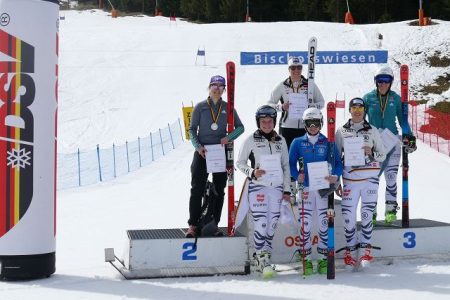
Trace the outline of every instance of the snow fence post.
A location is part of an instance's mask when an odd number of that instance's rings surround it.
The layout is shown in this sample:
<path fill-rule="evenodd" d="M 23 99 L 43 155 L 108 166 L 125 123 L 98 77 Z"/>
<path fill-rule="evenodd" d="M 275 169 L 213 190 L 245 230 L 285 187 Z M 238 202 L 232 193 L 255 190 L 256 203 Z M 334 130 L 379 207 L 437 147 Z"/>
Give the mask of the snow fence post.
<path fill-rule="evenodd" d="M 436 134 L 437 147 L 437 151 L 440 152 L 439 143 L 439 136 L 440 135 Z"/>
<path fill-rule="evenodd" d="M 159 127 L 159 132 L 161 144 L 162 151 L 163 153 L 163 157 L 165 155 L 164 150 L 163 142 L 162 137 L 161 130 Z"/>
<path fill-rule="evenodd" d="M 78 148 L 77 152 L 78 168 L 78 181 L 80 187 L 81 185 L 81 171 L 80 156 L 80 149 Z"/>
<path fill-rule="evenodd" d="M 127 164 L 127 169 L 129 173 L 130 171 L 129 156 L 128 145 L 128 141 L 126 141 L 126 148 Z"/>
<path fill-rule="evenodd" d="M 114 178 L 116 178 L 116 162 L 115 149 L 115 145 L 113 142 L 113 164 Z"/>
<path fill-rule="evenodd" d="M 154 161 L 154 157 L 153 144 L 152 138 L 152 134 L 150 131 L 150 142 L 152 157 L 152 161 Z"/>
<path fill-rule="evenodd" d="M 141 158 L 141 153 L 140 142 L 140 138 L 138 135 L 138 148 L 139 162 L 139 166 L 142 167 Z"/>
<path fill-rule="evenodd" d="M 169 122 L 168 124 L 168 128 L 172 144 L 174 150 L 175 149 L 174 142 L 173 143 L 173 138 L 170 126 Z"/>
<path fill-rule="evenodd" d="M 97 154 L 98 162 L 99 178 L 100 182 L 102 182 L 102 175 L 101 168 L 100 155 L 99 144 L 97 144 Z"/>

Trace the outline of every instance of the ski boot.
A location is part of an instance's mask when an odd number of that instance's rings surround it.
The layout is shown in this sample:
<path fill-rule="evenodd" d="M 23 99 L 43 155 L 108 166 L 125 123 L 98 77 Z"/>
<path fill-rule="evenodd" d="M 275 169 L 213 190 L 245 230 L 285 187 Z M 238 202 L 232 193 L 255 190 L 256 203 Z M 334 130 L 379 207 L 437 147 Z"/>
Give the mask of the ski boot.
<path fill-rule="evenodd" d="M 264 279 L 268 279 L 272 278 L 275 274 L 275 271 L 273 267 L 270 263 L 270 255 L 271 254 L 266 251 L 262 251 L 259 253 L 255 254 L 255 259 L 257 270 L 262 273 L 262 278 Z"/>
<path fill-rule="evenodd" d="M 327 274 L 327 269 L 328 269 L 327 265 L 328 265 L 326 257 L 318 260 L 317 269 L 319 274 Z"/>
<path fill-rule="evenodd" d="M 364 248 L 364 253 L 359 259 L 360 266 L 361 268 L 365 268 L 369 267 L 370 263 L 373 262 L 374 258 L 371 254 L 371 248 Z"/>
<path fill-rule="evenodd" d="M 346 250 L 344 254 L 344 262 L 346 269 L 354 269 L 356 267 L 357 263 L 356 259 L 352 256 L 352 252 L 350 250 Z"/>
<path fill-rule="evenodd" d="M 302 262 L 302 258 L 301 251 L 297 249 L 294 253 L 293 258 L 294 261 L 298 263 L 301 263 Z"/>
<path fill-rule="evenodd" d="M 388 226 L 389 225 L 393 223 L 393 222 L 397 220 L 397 215 L 398 206 L 396 202 L 394 201 L 386 201 L 385 221 L 385 222 Z"/>
<path fill-rule="evenodd" d="M 307 258 L 306 260 L 305 258 L 304 266 L 303 275 L 308 276 L 313 274 L 313 265 L 312 260 Z"/>

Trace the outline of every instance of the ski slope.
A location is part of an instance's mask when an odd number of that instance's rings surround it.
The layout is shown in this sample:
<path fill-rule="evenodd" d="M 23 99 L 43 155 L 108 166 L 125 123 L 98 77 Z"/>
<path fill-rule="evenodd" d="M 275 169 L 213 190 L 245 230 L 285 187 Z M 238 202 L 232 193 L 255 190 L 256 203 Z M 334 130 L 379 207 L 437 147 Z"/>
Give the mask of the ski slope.
<path fill-rule="evenodd" d="M 254 111 L 266 102 L 274 86 L 287 77 L 287 66 L 239 66 L 239 51 L 305 51 L 308 39 L 313 35 L 318 38 L 318 50 L 366 50 L 383 49 L 389 51 L 389 64 L 398 75 L 398 62 L 410 64 L 412 87 L 427 83 L 444 71 L 427 67 L 424 61 L 426 52 L 450 53 L 450 22 L 439 21 L 439 25 L 421 28 L 407 26 L 405 22 L 374 25 L 350 25 L 315 22 L 214 24 L 198 25 L 177 20 L 176 24 L 163 17 L 126 17 L 113 19 L 103 11 L 61 11 L 65 18 L 60 24 L 60 67 L 58 139 L 60 153 L 70 153 L 77 148 L 90 149 L 99 144 L 122 143 L 164 125 L 181 116 L 181 105 L 199 102 L 207 97 L 207 85 L 212 75 L 225 74 L 225 62 L 231 60 L 236 61 L 236 108 L 246 128 L 245 136 L 255 130 Z M 20 282 L 0 282 L 0 300 L 37 299 L 197 299 L 322 299 L 332 297 L 336 299 L 427 299 L 447 299 L 450 295 L 450 256 L 395 261 L 393 265 L 374 264 L 371 269 L 363 273 L 338 271 L 334 281 L 327 281 L 325 277 L 313 276 L 304 280 L 295 272 L 281 274 L 268 283 L 254 275 L 124 281 L 116 271 L 103 261 L 103 248 L 112 247 L 121 255 L 127 229 L 169 228 L 186 227 L 190 184 L 189 166 L 194 148 L 187 142 L 161 159 L 137 171 L 102 184 L 58 192 L 57 247 L 57 272 L 48 279 Z M 448 222 L 450 159 L 419 142 L 417 151 L 410 156 L 410 217 Z M 334 101 L 336 93 L 349 99 L 363 94 L 373 88 L 373 74 L 379 65 L 317 65 L 316 81 L 327 101 Z M 200 57 L 198 66 L 193 65 L 198 47 L 206 49 L 206 66 Z M 242 184 L 243 176 L 236 171 L 237 191 Z M 338 125 L 344 121 L 343 114 L 338 111 Z M 450 95 L 434 95 L 435 102 Z M 236 141 L 237 152 L 243 138 Z M 394 84 L 397 91 L 399 84 L 397 79 Z M 383 35 L 382 44 L 378 38 L 379 34 Z M 379 215 L 384 213 L 380 204 Z"/>

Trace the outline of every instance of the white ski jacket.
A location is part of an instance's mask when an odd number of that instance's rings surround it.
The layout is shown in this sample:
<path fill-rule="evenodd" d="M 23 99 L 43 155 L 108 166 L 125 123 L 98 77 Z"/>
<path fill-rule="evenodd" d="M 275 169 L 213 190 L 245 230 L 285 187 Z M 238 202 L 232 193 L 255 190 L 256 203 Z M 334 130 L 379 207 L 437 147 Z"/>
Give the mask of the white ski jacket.
<path fill-rule="evenodd" d="M 253 183 L 266 186 L 271 186 L 276 187 L 282 185 L 283 187 L 283 191 L 290 193 L 290 179 L 289 158 L 287 146 L 284 138 L 273 131 L 271 135 L 270 141 L 257 130 L 253 134 L 246 138 L 239 152 L 239 156 L 236 164 L 237 168 L 245 174 Z M 253 171 L 261 165 L 261 159 L 262 155 L 271 155 L 278 154 L 280 158 L 280 165 L 283 175 L 282 183 L 265 179 L 264 176 L 257 179 L 253 176 Z M 252 163 L 248 166 L 248 160 Z"/>
<path fill-rule="evenodd" d="M 372 148 L 373 157 L 366 157 L 366 164 L 362 166 L 344 166 L 343 177 L 344 184 L 347 181 L 364 181 L 370 178 L 378 177 L 381 167 L 381 163 L 385 160 L 386 156 L 385 149 L 383 145 L 379 131 L 374 127 L 372 127 L 366 120 L 363 123 L 355 124 L 350 120 L 336 131 L 336 146 L 342 158 L 342 151 L 345 155 L 344 139 L 354 137 L 363 136 L 364 140 L 364 146 L 368 146 Z"/>
<path fill-rule="evenodd" d="M 294 93 L 304 93 L 307 98 L 308 83 L 307 79 L 302 76 L 300 85 L 296 88 L 294 88 L 290 77 L 285 80 L 276 86 L 272 93 L 268 104 L 273 107 L 278 111 L 282 112 L 280 127 L 287 128 L 304 129 L 302 118 L 296 119 L 290 119 L 289 116 L 288 111 L 284 111 L 282 108 L 282 104 L 289 101 L 289 94 Z M 318 109 L 322 109 L 324 106 L 324 99 L 319 89 L 315 83 L 314 84 L 313 103 Z"/>

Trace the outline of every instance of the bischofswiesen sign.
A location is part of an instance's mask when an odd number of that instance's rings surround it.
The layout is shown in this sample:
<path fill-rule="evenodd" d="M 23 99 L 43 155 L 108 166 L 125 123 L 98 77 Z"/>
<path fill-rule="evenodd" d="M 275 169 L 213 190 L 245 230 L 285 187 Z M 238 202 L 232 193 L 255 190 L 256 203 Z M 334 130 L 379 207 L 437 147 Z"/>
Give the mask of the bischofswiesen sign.
<path fill-rule="evenodd" d="M 388 51 L 382 50 L 364 51 L 317 51 L 316 64 L 354 64 L 383 63 L 387 63 Z M 276 51 L 270 52 L 241 52 L 240 59 L 240 65 L 280 65 L 287 64 L 289 57 L 295 56 L 298 57 L 303 64 L 307 64 L 307 51 L 296 52 Z"/>

